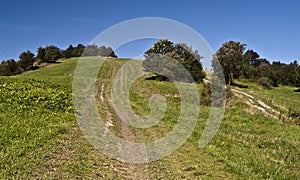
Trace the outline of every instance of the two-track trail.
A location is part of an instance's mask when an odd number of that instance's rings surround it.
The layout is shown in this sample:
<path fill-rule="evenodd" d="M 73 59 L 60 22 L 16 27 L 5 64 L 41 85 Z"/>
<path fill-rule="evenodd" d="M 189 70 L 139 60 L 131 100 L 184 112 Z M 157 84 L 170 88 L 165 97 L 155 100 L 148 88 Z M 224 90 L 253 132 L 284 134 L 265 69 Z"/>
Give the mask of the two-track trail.
<path fill-rule="evenodd" d="M 104 78 L 99 81 L 101 84 L 101 88 L 99 94 L 98 94 L 101 105 L 104 111 L 105 123 L 108 128 L 112 128 L 115 126 L 119 126 L 118 129 L 120 130 L 119 134 L 123 139 L 128 141 L 135 142 L 136 138 L 129 125 L 117 116 L 114 110 L 113 104 L 111 98 L 111 93 L 112 81 L 121 65 L 120 63 L 112 61 L 106 61 L 108 66 L 109 66 L 105 73 L 106 74 L 99 78 Z M 121 174 L 124 178 L 133 179 L 149 179 L 148 172 L 148 165 L 144 164 L 127 163 L 119 162 L 115 166 L 115 170 Z M 130 151 L 130 149 L 123 150 L 121 146 L 118 153 L 122 156 L 122 153 L 126 153 L 123 151 Z M 132 156 L 136 156 L 133 153 Z"/>
<path fill-rule="evenodd" d="M 267 117 L 270 117 L 274 119 L 281 120 L 281 119 L 286 120 L 292 120 L 291 117 L 289 117 L 277 110 L 266 104 L 266 103 L 250 94 L 240 91 L 236 89 L 231 89 L 231 90 L 234 94 L 236 96 L 244 100 L 247 105 L 252 109 L 252 111 L 261 113 Z"/>

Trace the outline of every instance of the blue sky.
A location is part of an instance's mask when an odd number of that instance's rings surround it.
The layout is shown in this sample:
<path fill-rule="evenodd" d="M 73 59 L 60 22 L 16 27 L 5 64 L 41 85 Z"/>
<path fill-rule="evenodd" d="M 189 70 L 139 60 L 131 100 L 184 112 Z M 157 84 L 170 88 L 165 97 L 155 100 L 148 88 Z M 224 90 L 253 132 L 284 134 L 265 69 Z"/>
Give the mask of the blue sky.
<path fill-rule="evenodd" d="M 23 1 L 17 0 L 2 0 L 0 8 L 0 60 L 4 60 L 12 58 L 17 60 L 20 53 L 27 50 L 30 50 L 35 53 L 38 47 L 54 44 L 61 48 L 66 48 L 69 44 L 88 43 L 101 32 L 107 28 L 118 23 L 134 18 L 145 17 L 160 17 L 173 19 L 185 24 L 193 28 L 205 38 L 215 51 L 225 42 L 231 40 L 240 41 L 247 44 L 247 48 L 256 50 L 261 56 L 267 58 L 271 61 L 278 60 L 285 62 L 289 62 L 293 60 L 300 60 L 300 1 L 292 0 L 288 1 L 258 0 L 245 1 L 237 0 L 207 0 L 203 1 L 199 0 L 192 1 L 186 0 L 182 1 L 154 0 L 149 1 L 139 0 L 82 1 L 70 0 L 63 1 L 55 0 L 48 1 L 34 0 Z M 141 55 L 153 42 L 149 40 L 137 41 L 116 51 L 118 56 L 123 57 L 135 57 Z"/>

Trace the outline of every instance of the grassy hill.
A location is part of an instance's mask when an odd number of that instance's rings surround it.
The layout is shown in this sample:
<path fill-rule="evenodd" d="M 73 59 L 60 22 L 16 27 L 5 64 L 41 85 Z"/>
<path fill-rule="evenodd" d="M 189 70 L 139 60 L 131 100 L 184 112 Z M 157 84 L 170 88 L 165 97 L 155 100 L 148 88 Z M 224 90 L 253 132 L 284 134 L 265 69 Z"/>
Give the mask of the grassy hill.
<path fill-rule="evenodd" d="M 78 178 L 91 179 L 139 179 L 143 178 L 156 179 L 300 179 L 300 126 L 271 118 L 257 112 L 253 113 L 245 110 L 249 108 L 243 99 L 235 97 L 230 101 L 220 128 L 216 136 L 209 145 L 202 149 L 198 147 L 200 138 L 210 111 L 209 107 L 201 106 L 198 123 L 193 133 L 181 147 L 169 156 L 157 161 L 145 164 L 132 164 L 119 162 L 104 155 L 95 149 L 82 134 L 77 124 L 72 107 L 72 78 L 78 59 L 75 58 L 37 70 L 13 77 L 0 77 L 1 96 L 0 107 L 0 177 L 6 179 L 59 179 L 73 179 Z M 132 128 L 121 121 L 115 113 L 110 101 L 111 82 L 118 70 L 127 60 L 109 58 L 102 67 L 96 85 L 98 95 L 103 95 L 104 101 L 98 98 L 99 113 L 105 120 L 109 120 L 112 125 L 109 129 L 120 137 L 138 142 L 148 142 L 164 136 L 175 126 L 180 110 L 180 98 L 175 96 L 179 92 L 172 83 L 147 80 L 140 78 L 133 85 L 130 91 L 130 103 L 136 113 L 142 115 L 148 114 L 150 110 L 148 101 L 150 96 L 157 93 L 165 97 L 168 104 L 167 112 L 158 125 L 145 129 Z M 289 109 L 299 110 L 299 93 L 291 97 L 290 88 L 284 87 L 268 90 L 259 90 L 255 85 L 246 91 L 274 108 L 278 107 L 287 114 Z M 203 90 L 203 85 L 198 85 L 199 93 Z"/>

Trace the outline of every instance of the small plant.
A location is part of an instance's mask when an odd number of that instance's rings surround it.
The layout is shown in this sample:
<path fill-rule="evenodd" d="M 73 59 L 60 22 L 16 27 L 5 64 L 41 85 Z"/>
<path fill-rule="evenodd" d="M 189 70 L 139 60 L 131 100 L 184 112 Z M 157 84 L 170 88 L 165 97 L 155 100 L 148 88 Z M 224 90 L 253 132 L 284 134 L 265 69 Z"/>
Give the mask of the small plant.
<path fill-rule="evenodd" d="M 273 87 L 273 82 L 268 78 L 266 77 L 262 77 L 258 79 L 258 81 L 259 85 L 260 85 L 265 88 L 270 89 L 271 89 L 272 85 Z"/>

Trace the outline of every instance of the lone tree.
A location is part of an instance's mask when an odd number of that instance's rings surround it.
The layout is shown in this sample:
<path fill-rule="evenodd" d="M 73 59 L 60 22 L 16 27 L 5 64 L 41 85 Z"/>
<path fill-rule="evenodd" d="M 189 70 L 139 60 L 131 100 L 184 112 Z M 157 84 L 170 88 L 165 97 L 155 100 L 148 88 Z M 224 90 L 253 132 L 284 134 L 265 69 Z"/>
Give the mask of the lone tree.
<path fill-rule="evenodd" d="M 246 45 L 247 44 L 241 44 L 240 42 L 230 41 L 225 43 L 224 43 L 221 48 L 217 51 L 216 55 L 223 69 L 224 74 L 225 78 L 226 84 L 232 84 L 233 80 L 233 78 L 237 78 L 242 74 L 244 55 L 243 55 Z"/>
<path fill-rule="evenodd" d="M 147 72 L 152 72 L 156 75 L 156 79 L 160 80 L 164 80 L 167 78 L 162 75 L 158 72 L 163 72 L 168 74 L 172 78 L 177 81 L 181 81 L 188 82 L 194 81 L 198 83 L 202 82 L 206 75 L 203 71 L 202 65 L 200 61 L 201 57 L 197 51 L 193 51 L 192 48 L 183 43 L 179 43 L 174 45 L 174 43 L 166 39 L 161 39 L 156 42 L 150 49 L 145 52 L 145 59 L 143 63 L 143 66 Z M 187 74 L 182 74 L 185 72 L 175 72 L 178 71 L 183 71 L 179 69 L 181 68 L 176 67 L 176 63 L 172 63 L 170 62 L 175 61 L 183 65 L 183 66 L 191 76 L 194 79 L 189 79 Z M 181 74 L 182 77 L 178 77 L 178 74 Z"/>

